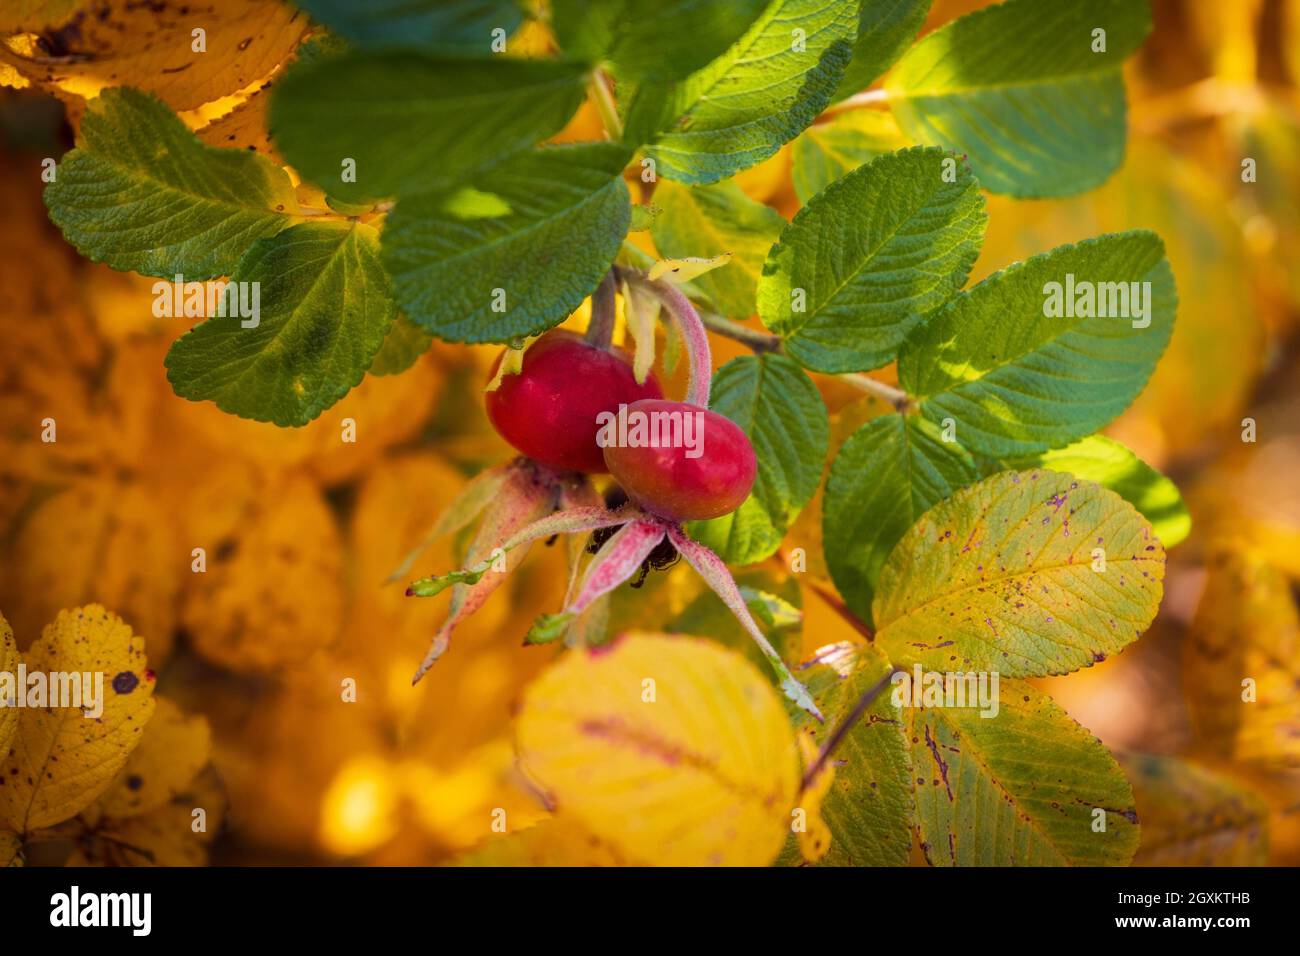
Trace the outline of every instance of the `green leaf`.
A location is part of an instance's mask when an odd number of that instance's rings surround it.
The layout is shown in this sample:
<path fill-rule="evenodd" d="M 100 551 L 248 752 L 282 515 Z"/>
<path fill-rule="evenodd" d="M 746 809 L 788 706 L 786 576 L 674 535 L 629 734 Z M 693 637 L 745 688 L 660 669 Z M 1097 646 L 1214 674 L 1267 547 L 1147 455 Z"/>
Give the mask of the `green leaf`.
<path fill-rule="evenodd" d="M 905 707 L 915 778 L 916 820 L 923 851 L 935 866 L 1127 866 L 1138 846 L 1139 832 L 1132 791 L 1115 759 L 1097 739 L 1043 693 L 1023 681 L 1000 680 L 997 716 L 986 717 L 975 707 Z M 1094 810 L 1104 810 L 1105 831 L 1094 832 Z"/>
<path fill-rule="evenodd" d="M 930 0 L 864 0 L 861 5 L 857 35 L 851 60 L 832 99 L 838 101 L 865 89 L 895 63 L 915 37 L 923 24 L 930 7 Z"/>
<path fill-rule="evenodd" d="M 821 815 L 833 834 L 830 849 L 818 865 L 837 866 L 905 866 L 911 849 L 913 809 L 911 755 L 904 731 L 903 713 L 891 700 L 890 687 L 885 687 L 849 732 L 831 758 L 836 763 L 834 781 L 821 805 Z M 800 712 L 804 728 L 812 733 L 819 747 L 838 728 L 860 698 L 890 670 L 889 660 L 871 645 L 836 644 L 819 650 L 817 658 L 801 672 L 826 721 L 819 724 Z"/>
<path fill-rule="evenodd" d="M 619 78 L 640 82 L 661 82 L 677 80 L 705 66 L 739 39 L 765 6 L 768 0 L 730 0 L 726 4 L 713 0 L 551 0 L 552 20 L 556 34 L 565 53 L 583 59 L 608 61 Z"/>
<path fill-rule="evenodd" d="M 891 553 L 879 577 L 873 607 L 877 645 L 897 664 L 940 670 L 996 670 L 1011 678 L 1065 674 L 1105 659 L 1134 641 L 1153 620 L 1162 594 L 1166 553 L 1147 522 L 1126 502 L 1111 491 L 1062 473 L 1037 470 L 1002 473 L 966 488 L 930 509 L 907 531 Z"/>
<path fill-rule="evenodd" d="M 518 0 L 370 0 L 363 4 L 350 0 L 296 0 L 297 5 L 308 11 L 313 18 L 359 46 L 415 46 L 427 48 L 459 48 L 488 54 L 492 52 L 493 30 L 499 28 L 509 34 L 514 32 L 523 20 L 523 9 Z"/>
<path fill-rule="evenodd" d="M 814 493 L 820 478 L 829 440 L 829 424 L 826 410 L 816 386 L 795 363 L 780 355 L 766 354 L 736 358 L 717 371 L 712 387 L 711 408 L 736 422 L 750 438 L 757 458 L 758 472 L 751 494 L 736 512 L 719 518 L 689 524 L 690 534 L 730 563 L 749 564 L 773 555 L 788 527 Z"/>
<path fill-rule="evenodd" d="M 372 374 L 381 376 L 398 374 L 410 368 L 428 349 L 432 342 L 432 335 L 416 325 L 403 315 L 399 314 L 395 319 L 368 371 Z"/>
<path fill-rule="evenodd" d="M 628 154 L 621 145 L 604 143 L 540 148 L 513 157 L 474 179 L 475 187 L 503 199 L 510 211 L 504 215 L 463 219 L 446 209 L 445 197 L 433 194 L 403 198 L 388 218 L 383 235 L 384 261 L 390 272 L 401 308 L 413 321 L 444 340 L 467 342 L 502 342 L 540 332 L 565 319 L 597 285 L 618 252 L 630 222 L 630 198 L 620 174 Z"/>
<path fill-rule="evenodd" d="M 967 154 L 983 186 L 991 191 L 1027 198 L 1069 196 L 1101 184 L 1121 164 L 1125 145 L 1126 109 L 1121 63 L 1140 46 L 1152 24 L 1146 0 L 1093 0 L 1087 3 L 1043 3 L 1038 0 L 1012 0 L 962 17 L 931 33 L 909 50 L 891 73 L 885 86 L 900 127 L 914 140 Z M 1094 52 L 1094 30 L 1105 30 L 1105 52 Z"/>
<path fill-rule="evenodd" d="M 833 116 L 829 121 L 808 127 L 792 144 L 792 179 L 796 194 L 801 204 L 805 204 L 837 179 L 880 155 L 901 149 L 909 144 L 889 112 L 870 110 L 854 110 Z"/>
<path fill-rule="evenodd" d="M 969 450 L 993 457 L 1015 456 L 1061 446 L 1099 430 L 1126 408 L 1145 385 L 1170 338 L 1176 307 L 1176 290 L 1161 240 L 1152 232 L 1136 231 L 1099 237 L 1030 258 L 993 275 L 954 298 L 911 334 L 899 353 L 899 384 L 920 402 L 921 412 L 933 422 L 956 422 L 957 438 Z M 1072 280 L 1076 290 L 1091 287 L 1107 304 L 1107 317 L 1052 316 L 1052 282 L 1064 287 Z M 1107 292 L 1131 292 L 1133 282 L 1146 302 L 1146 319 L 1130 318 L 1118 313 L 1138 313 L 1132 301 L 1124 310 Z"/>
<path fill-rule="evenodd" d="M 857 25 L 858 3 L 841 0 L 773 0 L 740 40 L 710 64 L 680 83 L 659 115 L 668 118 L 661 135 L 647 151 L 662 176 L 685 183 L 702 184 L 716 182 L 764 160 L 808 126 L 827 105 L 849 59 Z M 795 49 L 793 30 L 805 30 L 804 50 Z"/>
<path fill-rule="evenodd" d="M 275 234 L 295 223 L 298 210 L 293 187 L 284 170 L 250 151 L 217 149 L 201 143 L 165 105 L 147 94 L 128 88 L 109 88 L 87 104 L 77 147 L 58 164 L 57 181 L 46 187 L 45 200 L 52 220 L 82 255 L 116 269 L 169 278 L 181 274 L 187 282 L 228 275 L 252 242 Z"/>
<path fill-rule="evenodd" d="M 785 338 L 787 352 L 804 366 L 831 374 L 873 369 L 893 360 L 907 331 L 923 321 L 924 314 L 941 305 L 962 286 L 979 252 L 986 222 L 983 197 L 969 170 L 939 149 L 918 147 L 879 157 L 833 183 L 796 214 L 768 255 L 758 289 L 758 312 L 769 329 Z"/>
<path fill-rule="evenodd" d="M 193 400 L 210 400 L 229 413 L 282 426 L 306 425 L 360 382 L 393 322 L 394 308 L 386 276 L 379 260 L 378 234 L 372 227 L 358 223 L 320 222 L 299 225 L 254 245 L 234 270 L 230 282 L 257 284 L 260 314 L 257 326 L 245 328 L 240 314 L 209 318 L 174 343 L 167 356 L 168 379 L 179 396 Z"/>
<path fill-rule="evenodd" d="M 696 256 L 708 258 L 729 252 L 733 257 L 726 266 L 698 277 L 694 280 L 725 315 L 740 318 L 748 317 L 756 312 L 756 291 L 759 275 L 769 249 L 779 236 L 786 222 L 774 209 L 750 199 L 734 182 L 692 187 L 662 181 L 656 191 L 656 200 L 661 208 L 650 229 L 655 247 L 666 258 Z"/>
<path fill-rule="evenodd" d="M 890 552 L 922 513 L 976 479 L 975 462 L 958 444 L 944 442 L 937 428 L 921 417 L 890 414 L 868 421 L 843 444 L 830 469 L 823 505 L 823 548 L 832 579 L 850 609 L 869 624 L 876 582 Z"/>
<path fill-rule="evenodd" d="M 1017 470 L 1044 467 L 1094 482 L 1115 492 L 1132 504 L 1150 523 L 1166 550 L 1186 539 L 1191 527 L 1191 517 L 1176 485 L 1138 457 L 1122 443 L 1100 435 L 1092 435 L 1063 448 L 1006 460 L 1001 465 Z"/>
<path fill-rule="evenodd" d="M 481 58 L 438 56 L 412 51 L 361 51 L 293 66 L 274 86 L 268 122 L 277 146 L 298 171 L 334 196 L 349 201 L 452 188 L 476 170 L 526 148 L 562 129 L 585 96 L 585 76 L 582 65 L 548 60 L 526 60 L 488 54 Z M 344 180 L 348 159 L 355 162 L 355 182 Z"/>

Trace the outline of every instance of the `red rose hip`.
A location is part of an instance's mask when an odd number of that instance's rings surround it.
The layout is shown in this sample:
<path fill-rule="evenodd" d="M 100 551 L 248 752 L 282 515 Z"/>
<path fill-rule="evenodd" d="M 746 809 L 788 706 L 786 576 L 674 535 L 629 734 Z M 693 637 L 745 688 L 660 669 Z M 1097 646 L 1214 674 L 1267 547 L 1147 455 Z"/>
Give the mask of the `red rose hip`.
<path fill-rule="evenodd" d="M 619 405 L 662 396 L 662 390 L 652 373 L 642 385 L 636 383 L 628 352 L 616 347 L 602 348 L 588 343 L 581 335 L 558 328 L 543 335 L 526 350 L 519 373 L 505 376 L 497 389 L 486 394 L 486 411 L 499 434 L 523 455 L 554 468 L 591 473 L 607 472 L 601 449 L 596 443 L 597 417 L 603 411 L 616 411 Z M 505 355 L 503 351 L 492 368 L 492 376 Z"/>
<path fill-rule="evenodd" d="M 672 521 L 702 520 L 722 516 L 737 509 L 749 494 L 756 476 L 756 460 L 752 445 L 742 429 L 725 416 L 691 404 L 647 398 L 619 411 L 619 421 L 600 437 L 605 440 L 604 459 L 610 471 L 632 501 L 653 514 Z"/>

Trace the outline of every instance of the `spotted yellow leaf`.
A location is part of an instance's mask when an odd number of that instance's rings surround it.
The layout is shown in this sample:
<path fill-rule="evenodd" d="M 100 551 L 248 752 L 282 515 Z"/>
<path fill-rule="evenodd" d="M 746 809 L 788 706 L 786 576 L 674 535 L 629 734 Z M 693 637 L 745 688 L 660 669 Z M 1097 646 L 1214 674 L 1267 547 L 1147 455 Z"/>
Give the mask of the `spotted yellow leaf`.
<path fill-rule="evenodd" d="M 1000 672 L 1004 677 L 1028 677 L 1067 673 L 1105 659 L 1134 641 L 1154 619 L 1163 591 L 1165 551 L 1148 523 L 1128 502 L 1101 486 L 1049 470 L 1004 472 L 959 491 L 921 516 L 890 554 L 878 582 L 872 613 L 878 628 L 876 642 L 895 664 L 947 671 L 976 669 Z"/>
<path fill-rule="evenodd" d="M 141 4 L 128 0 L 87 0 L 79 14 L 69 9 L 64 17 L 43 16 L 51 24 L 43 45 L 27 55 L 19 55 L 0 43 L 0 60 L 44 90 L 58 95 L 91 98 L 108 86 L 131 86 L 151 92 L 177 110 L 188 110 L 239 92 L 264 80 L 290 55 L 309 26 L 308 18 L 290 4 L 269 0 L 202 0 L 185 4 Z M 43 53 L 57 48 L 58 57 Z"/>
<path fill-rule="evenodd" d="M 4 617 L 0 614 L 0 674 L 15 675 L 21 660 L 14 638 L 12 628 Z M 5 706 L 0 708 L 0 754 L 6 753 L 10 742 L 18 727 L 19 710 Z M 3 699 L 4 693 L 0 688 L 0 704 L 7 703 Z"/>
<path fill-rule="evenodd" d="M 99 809 L 107 817 L 130 817 L 155 809 L 182 793 L 209 761 L 211 748 L 211 733 L 207 720 L 201 715 L 187 716 L 173 701 L 156 696 L 154 714 L 137 748 L 132 752 L 125 765 L 99 802 Z"/>
<path fill-rule="evenodd" d="M 222 827 L 227 801 L 222 782 L 210 766 L 203 771 L 170 801 L 142 814 L 125 818 L 103 818 L 90 827 L 79 841 L 79 849 L 68 862 L 69 866 L 101 865 L 106 866 L 200 866 L 207 863 L 209 845 Z"/>
<path fill-rule="evenodd" d="M 765 865 L 773 861 L 785 841 L 798 789 L 798 764 L 793 736 L 779 695 L 757 669 L 738 654 L 707 640 L 633 633 L 602 649 L 570 652 L 539 677 L 526 693 L 515 729 L 523 766 L 551 795 L 559 812 L 571 816 L 631 862 L 652 865 Z"/>
<path fill-rule="evenodd" d="M 122 620 L 99 605 L 93 604 L 60 613 L 23 657 L 28 673 L 102 675 L 102 714 L 95 716 L 80 707 L 26 707 L 19 710 L 19 728 L 0 767 L 0 823 L 22 833 L 63 822 L 91 804 L 111 783 L 138 744 L 154 710 L 154 679 L 146 664 L 144 643 Z"/>
<path fill-rule="evenodd" d="M 831 831 L 821 814 L 821 805 L 834 781 L 836 764 L 828 759 L 804 787 L 800 799 L 800 809 L 803 813 L 803 827 L 796 830 L 800 852 L 804 860 L 815 864 L 827 855 L 831 842 Z M 817 760 L 819 748 L 813 735 L 805 730 L 797 737 L 805 766 L 811 768 Z"/>
<path fill-rule="evenodd" d="M 23 841 L 18 834 L 5 830 L 0 830 L 0 868 L 17 867 L 24 865 L 22 850 Z"/>

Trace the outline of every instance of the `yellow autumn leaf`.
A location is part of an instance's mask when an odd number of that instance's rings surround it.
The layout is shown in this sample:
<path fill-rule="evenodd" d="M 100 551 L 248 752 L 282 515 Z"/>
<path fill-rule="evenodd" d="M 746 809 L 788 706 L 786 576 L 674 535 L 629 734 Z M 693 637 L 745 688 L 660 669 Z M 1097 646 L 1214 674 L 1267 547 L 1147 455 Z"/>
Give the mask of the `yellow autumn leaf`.
<path fill-rule="evenodd" d="M 214 147 L 256 151 L 280 165 L 285 164 L 270 140 L 266 116 L 269 99 L 269 85 L 253 92 L 233 109 L 196 130 L 195 135 L 202 141 Z"/>
<path fill-rule="evenodd" d="M 209 767 L 192 780 L 182 792 L 166 803 L 140 815 L 123 818 L 104 818 L 78 840 L 79 848 L 67 862 L 67 866 L 201 866 L 207 863 L 209 846 L 224 824 L 227 800 L 220 778 Z"/>
<path fill-rule="evenodd" d="M 131 754 L 122 770 L 99 801 L 97 809 L 106 817 L 119 818 L 134 816 L 153 810 L 175 798 L 186 789 L 210 759 L 211 733 L 207 720 L 202 715 L 188 716 L 172 701 L 158 695 L 155 712 L 138 746 Z"/>
<path fill-rule="evenodd" d="M 154 709 L 154 678 L 146 664 L 144 643 L 122 620 L 99 605 L 62 611 L 23 657 L 28 673 L 102 675 L 102 713 L 97 718 L 76 707 L 25 707 L 19 710 L 19 729 L 0 768 L 0 822 L 24 833 L 68 820 L 94 801 L 111 783 L 137 745 Z"/>
<path fill-rule="evenodd" d="M 22 840 L 20 836 L 12 831 L 0 830 L 0 868 L 17 867 L 25 865 L 22 854 Z"/>
<path fill-rule="evenodd" d="M 183 5 L 141 4 L 126 0 L 90 0 L 82 11 L 48 30 L 45 45 L 23 56 L 0 42 L 0 60 L 46 91 L 91 98 L 108 86 L 131 86 L 150 92 L 178 111 L 192 109 L 244 89 L 265 79 L 291 54 L 310 25 L 307 17 L 292 5 L 275 0 L 224 0 Z M 60 56 L 43 55 L 45 48 L 58 48 Z"/>
<path fill-rule="evenodd" d="M 90 0 L 9 0 L 0 16 L 0 32 L 15 32 L 20 31 L 34 33 L 63 24 L 79 10 L 87 5 Z"/>
<path fill-rule="evenodd" d="M 1194 732 L 1203 751 L 1217 756 L 1276 765 L 1300 766 L 1300 701 L 1295 690 L 1300 674 L 1300 618 L 1284 573 L 1248 551 L 1228 547 L 1211 553 L 1204 592 L 1183 651 L 1183 678 Z"/>
<path fill-rule="evenodd" d="M 836 765 L 828 759 L 802 790 L 798 810 L 802 811 L 802 827 L 796 830 L 800 852 L 805 862 L 816 863 L 829 852 L 832 837 L 831 830 L 821 815 L 821 805 L 834 781 Z M 805 767 L 810 769 L 815 763 L 819 754 L 819 748 L 813 735 L 805 729 L 799 735 L 798 740 Z"/>
<path fill-rule="evenodd" d="M 755 667 L 738 654 L 704 639 L 633 633 L 600 650 L 570 652 L 544 673 L 527 690 L 515 730 L 524 769 L 551 793 L 558 811 L 571 816 L 630 860 L 649 865 L 767 865 L 782 848 L 798 786 L 798 765 L 793 735 L 778 694 Z"/>
<path fill-rule="evenodd" d="M 7 620 L 0 613 L 0 675 L 16 675 L 21 660 L 14 638 L 12 629 Z M 18 727 L 19 710 L 6 706 L 5 693 L 0 689 L 0 754 L 7 753 L 10 742 Z"/>
<path fill-rule="evenodd" d="M 555 815 L 523 830 L 492 836 L 473 850 L 457 858 L 452 865 L 466 867 L 604 867 L 625 865 L 625 860 L 619 856 L 609 844 L 591 833 L 579 823 L 562 815 Z"/>
<path fill-rule="evenodd" d="M 236 670 L 266 672 L 301 664 L 306 657 L 332 644 L 338 636 L 343 615 L 343 562 L 341 537 L 335 519 L 315 483 L 300 475 L 291 475 L 262 489 L 241 517 L 234 536 L 221 542 L 208 542 L 206 572 L 186 575 L 181 618 L 196 651 L 211 661 Z"/>
<path fill-rule="evenodd" d="M 689 282 L 708 272 L 725 265 L 732 259 L 731 252 L 725 252 L 713 257 L 692 257 L 661 259 L 654 264 L 649 271 L 649 279 L 654 280 L 666 278 L 675 283 Z"/>

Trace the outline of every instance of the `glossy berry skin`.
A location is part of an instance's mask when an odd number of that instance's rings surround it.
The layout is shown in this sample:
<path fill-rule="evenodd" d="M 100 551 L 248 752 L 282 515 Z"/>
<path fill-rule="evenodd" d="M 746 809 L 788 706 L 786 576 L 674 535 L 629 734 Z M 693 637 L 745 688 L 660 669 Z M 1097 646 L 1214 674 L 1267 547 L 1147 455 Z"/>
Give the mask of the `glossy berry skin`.
<path fill-rule="evenodd" d="M 605 461 L 610 471 L 632 501 L 647 511 L 670 521 L 702 520 L 722 516 L 737 509 L 748 495 L 755 480 L 757 467 L 752 445 L 742 429 L 723 415 L 686 403 L 661 400 L 645 400 L 630 405 L 626 412 L 631 422 L 635 413 L 672 413 L 700 414 L 698 421 L 703 439 L 698 457 L 690 457 L 685 443 L 670 447 L 612 445 L 604 449 Z"/>
<path fill-rule="evenodd" d="M 558 469 L 592 473 L 607 472 L 601 449 L 596 442 L 597 416 L 604 411 L 616 411 L 619 405 L 662 396 L 662 390 L 652 373 L 638 386 L 627 351 L 614 346 L 606 350 L 590 344 L 576 333 L 558 329 L 546 333 L 525 351 L 520 373 L 505 376 L 497 390 L 486 393 L 486 411 L 498 433 L 524 456 Z M 504 355 L 504 351 L 492 368 L 493 376 Z"/>

